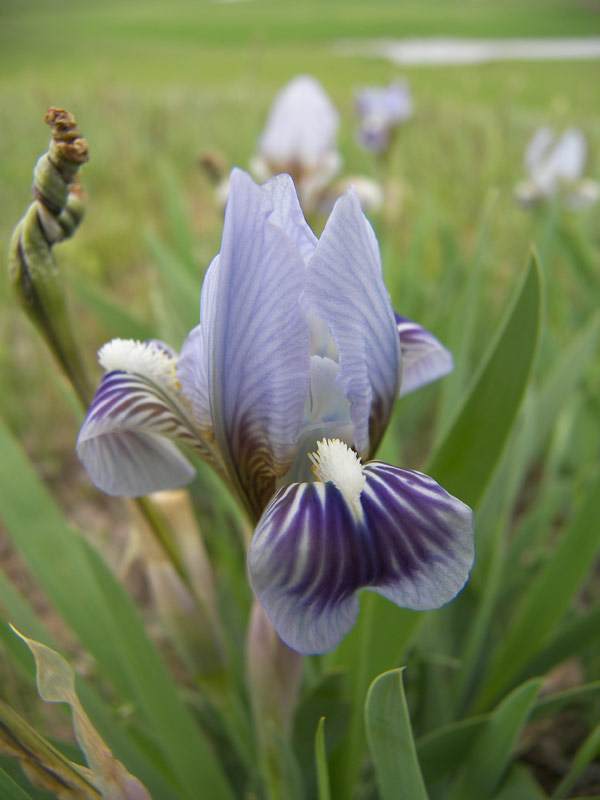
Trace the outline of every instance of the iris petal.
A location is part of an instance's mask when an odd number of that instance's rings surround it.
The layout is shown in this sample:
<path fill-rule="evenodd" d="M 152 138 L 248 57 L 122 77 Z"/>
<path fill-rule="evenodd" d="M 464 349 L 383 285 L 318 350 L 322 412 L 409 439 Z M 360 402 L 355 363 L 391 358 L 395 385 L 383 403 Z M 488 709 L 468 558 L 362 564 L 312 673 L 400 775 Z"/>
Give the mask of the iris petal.
<path fill-rule="evenodd" d="M 194 477 L 194 469 L 171 440 L 202 449 L 201 445 L 185 422 L 185 414 L 178 404 L 159 387 L 141 376 L 124 372 L 109 372 L 102 380 L 83 423 L 77 442 L 77 453 L 95 485 L 110 495 L 135 497 L 158 490 L 182 486 Z"/>
<path fill-rule="evenodd" d="M 295 457 L 297 438 L 309 385 L 310 335 L 298 305 L 305 274 L 304 261 L 293 238 L 270 218 L 274 215 L 272 189 L 261 189 L 244 173 L 234 169 L 225 220 L 221 253 L 211 267 L 201 302 L 201 323 L 206 336 L 211 409 L 215 435 L 228 469 L 252 514 L 258 517 L 274 490 L 275 478 L 284 475 Z"/>
<path fill-rule="evenodd" d="M 289 236 L 295 244 L 306 263 L 314 251 L 318 240 L 306 222 L 300 206 L 293 182 L 288 175 L 279 175 L 263 185 L 262 190 L 268 198 L 268 202 L 272 209 L 269 219 Z"/>
<path fill-rule="evenodd" d="M 378 245 L 374 232 L 362 212 L 356 193 L 352 189 L 337 201 L 308 266 L 306 297 L 308 308 L 327 323 L 338 351 L 340 368 L 338 386 L 351 404 L 351 418 L 355 428 L 355 442 L 358 452 L 365 457 L 374 452 L 386 428 L 399 385 L 401 352 L 393 311 L 383 280 Z"/>
<path fill-rule="evenodd" d="M 208 376 L 204 337 L 202 329 L 199 324 L 189 333 L 184 342 L 177 363 L 177 378 L 181 385 L 184 394 L 193 407 L 194 418 L 199 430 L 212 431 L 212 420 L 210 410 Z"/>
<path fill-rule="evenodd" d="M 404 395 L 440 378 L 452 371 L 454 366 L 452 355 L 439 341 L 436 337 L 424 328 L 405 317 L 395 314 L 402 352 L 402 375 L 400 395 Z"/>
<path fill-rule="evenodd" d="M 264 512 L 251 541 L 248 556 L 249 573 L 254 590 L 283 641 L 302 653 L 320 653 L 333 649 L 353 626 L 359 609 L 356 593 L 361 588 L 371 589 L 403 607 L 419 610 L 437 608 L 452 599 L 464 585 L 473 559 L 473 527 L 471 510 L 424 474 L 395 468 L 382 462 L 371 462 L 364 467 L 366 486 L 360 497 L 362 514 L 357 514 L 332 482 L 293 484 L 280 490 Z"/>

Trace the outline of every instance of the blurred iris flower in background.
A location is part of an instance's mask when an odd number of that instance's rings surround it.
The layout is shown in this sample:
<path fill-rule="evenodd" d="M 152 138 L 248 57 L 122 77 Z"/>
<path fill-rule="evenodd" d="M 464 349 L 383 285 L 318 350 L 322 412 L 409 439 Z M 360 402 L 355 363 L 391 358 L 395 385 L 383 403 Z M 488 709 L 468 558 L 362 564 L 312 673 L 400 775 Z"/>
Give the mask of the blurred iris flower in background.
<path fill-rule="evenodd" d="M 464 587 L 473 559 L 473 512 L 426 475 L 371 460 L 386 430 L 396 398 L 451 371 L 452 355 L 425 328 L 394 314 L 382 277 L 378 242 L 353 189 L 337 201 L 319 240 L 304 219 L 291 178 L 283 174 L 258 187 L 244 171 L 233 170 L 221 250 L 205 275 L 200 304 L 200 323 L 188 336 L 178 357 L 163 343 L 114 340 L 100 350 L 100 360 L 106 371 L 80 431 L 77 451 L 94 484 L 110 494 L 134 496 L 187 483 L 194 470 L 175 444 L 192 447 L 217 469 L 257 525 L 248 552 L 249 575 L 254 591 L 283 641 L 298 652 L 315 653 L 333 649 L 353 626 L 358 612 L 357 590 L 368 587 L 401 606 L 421 610 L 436 608 L 452 599 Z"/>
<path fill-rule="evenodd" d="M 274 100 L 263 132 L 258 141 L 257 153 L 249 163 L 250 171 L 260 183 L 278 174 L 287 173 L 292 177 L 303 211 L 307 216 L 315 213 L 328 214 L 337 198 L 353 185 L 358 193 L 363 207 L 366 211 L 378 211 L 384 203 L 383 189 L 378 182 L 364 175 L 346 176 L 336 180 L 343 167 L 343 160 L 337 148 L 339 113 L 317 78 L 307 75 L 298 75 L 279 91 Z"/>
<path fill-rule="evenodd" d="M 337 147 L 337 138 L 339 126 L 339 113 L 318 80 L 308 75 L 299 75 L 294 78 L 279 91 L 272 104 L 264 130 L 258 142 L 257 153 L 250 163 L 250 170 L 261 183 L 279 173 L 286 173 L 292 176 L 302 206 L 305 210 L 314 208 L 323 192 L 341 170 L 343 161 Z"/>
<path fill-rule="evenodd" d="M 385 154 L 391 145 L 396 129 L 410 118 L 414 113 L 413 101 L 409 86 L 405 81 L 395 81 L 386 87 L 366 87 L 359 90 L 355 93 L 355 110 L 359 120 L 358 131 L 358 141 L 366 149 L 378 154 Z"/>
<path fill-rule="evenodd" d="M 568 128 L 558 140 L 555 133 L 549 126 L 542 126 L 534 134 L 527 146 L 524 158 L 524 167 L 529 179 L 518 184 L 515 189 L 516 198 L 525 206 L 534 206 L 546 201 L 562 190 L 565 204 L 571 211 L 588 207 L 596 201 L 600 195 L 600 187 L 596 181 L 583 178 L 587 154 L 587 145 L 583 133 L 574 127 Z"/>

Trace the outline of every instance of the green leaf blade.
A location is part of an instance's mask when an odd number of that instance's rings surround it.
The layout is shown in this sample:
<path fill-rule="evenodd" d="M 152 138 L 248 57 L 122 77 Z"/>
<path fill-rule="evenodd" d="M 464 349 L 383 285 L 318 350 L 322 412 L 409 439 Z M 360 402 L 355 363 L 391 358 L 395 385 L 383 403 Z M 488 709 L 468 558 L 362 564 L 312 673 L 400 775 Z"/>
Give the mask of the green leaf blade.
<path fill-rule="evenodd" d="M 402 682 L 402 669 L 386 672 L 373 682 L 369 690 L 365 707 L 365 717 L 368 743 L 374 761 L 376 776 L 382 800 L 427 800 L 428 797 L 418 760 Z"/>
<path fill-rule="evenodd" d="M 450 492 L 473 507 L 478 505 L 503 450 L 528 383 L 538 346 L 542 315 L 542 274 L 537 258 L 533 254 L 523 279 L 497 336 L 483 361 L 464 402 L 426 471 Z"/>
<path fill-rule="evenodd" d="M 504 699 L 490 715 L 483 730 L 472 746 L 451 791 L 448 796 L 450 800 L 465 800 L 465 798 L 485 798 L 492 797 L 510 760 L 516 740 L 531 712 L 537 695 L 543 683 L 543 679 L 534 679 L 520 686 Z"/>

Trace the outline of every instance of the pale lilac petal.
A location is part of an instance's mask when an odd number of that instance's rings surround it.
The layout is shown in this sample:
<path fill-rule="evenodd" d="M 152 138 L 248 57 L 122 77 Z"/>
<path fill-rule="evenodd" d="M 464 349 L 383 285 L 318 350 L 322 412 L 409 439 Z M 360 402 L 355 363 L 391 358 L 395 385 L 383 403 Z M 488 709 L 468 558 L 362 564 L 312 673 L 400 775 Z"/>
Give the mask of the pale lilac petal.
<path fill-rule="evenodd" d="M 231 188 L 225 219 L 221 253 L 210 269 L 201 304 L 201 322 L 206 340 L 211 409 L 215 435 L 229 472 L 252 513 L 258 516 L 274 490 L 274 481 L 288 470 L 295 456 L 297 438 L 309 385 L 310 334 L 297 303 L 305 280 L 305 264 L 293 239 L 273 221 L 272 191 L 259 188 L 247 174 L 235 169 L 231 178 Z"/>
<path fill-rule="evenodd" d="M 104 376 L 89 409 L 78 438 L 77 453 L 93 483 L 107 494 L 133 497 L 164 489 L 172 489 L 188 483 L 194 476 L 194 469 L 174 445 L 172 440 L 193 446 L 198 445 L 194 435 L 186 425 L 184 414 L 158 386 L 154 386 L 139 376 L 123 372 L 112 372 Z"/>
<path fill-rule="evenodd" d="M 452 355 L 439 341 L 435 336 L 421 326 L 405 317 L 395 314 L 396 318 L 402 352 L 402 377 L 400 391 L 401 397 L 446 375 L 452 371 L 454 366 Z"/>
<path fill-rule="evenodd" d="M 204 338 L 202 329 L 199 324 L 189 333 L 184 342 L 177 363 L 177 378 L 181 385 L 182 391 L 192 406 L 195 422 L 200 430 L 212 431 L 212 420 L 210 410 L 207 359 Z"/>
<path fill-rule="evenodd" d="M 269 219 L 286 233 L 297 247 L 305 262 L 312 256 L 318 240 L 304 218 L 293 182 L 289 175 L 285 174 L 276 176 L 263 185 L 263 190 L 272 209 Z"/>
<path fill-rule="evenodd" d="M 465 584 L 473 559 L 473 516 L 471 510 L 425 475 L 395 468 L 381 462 L 372 462 L 365 466 L 366 485 L 360 497 L 362 514 L 356 514 L 332 482 L 296 484 L 282 488 L 275 496 L 260 520 L 250 545 L 248 556 L 249 573 L 253 588 L 280 636 L 287 645 L 303 653 L 319 653 L 334 649 L 353 626 L 359 609 L 356 593 L 362 588 L 373 590 L 400 606 L 417 610 L 437 608 L 453 599 Z"/>
<path fill-rule="evenodd" d="M 351 419 L 355 426 L 356 449 L 364 458 L 374 452 L 387 425 L 398 392 L 401 359 L 400 344 L 393 311 L 383 280 L 378 245 L 374 232 L 362 212 L 356 193 L 352 189 L 337 201 L 308 266 L 306 297 L 307 311 L 315 313 L 328 324 L 339 354 L 340 371 L 336 382 L 351 405 Z"/>

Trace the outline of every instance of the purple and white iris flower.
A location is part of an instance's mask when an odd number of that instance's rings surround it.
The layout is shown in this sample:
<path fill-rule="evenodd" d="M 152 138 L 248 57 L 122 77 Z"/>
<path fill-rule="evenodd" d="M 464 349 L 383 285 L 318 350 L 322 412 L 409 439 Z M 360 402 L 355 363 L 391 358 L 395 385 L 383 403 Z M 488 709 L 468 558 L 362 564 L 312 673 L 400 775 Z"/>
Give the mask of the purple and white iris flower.
<path fill-rule="evenodd" d="M 452 357 L 433 335 L 413 322 L 395 315 L 383 282 L 378 244 L 353 189 L 338 200 L 318 241 L 305 221 L 290 176 L 280 175 L 259 186 L 243 171 L 233 170 L 221 250 L 207 272 L 201 293 L 200 324 L 189 334 L 178 357 L 163 344 L 113 340 L 99 352 L 105 373 L 79 434 L 77 451 L 94 484 L 110 494 L 133 496 L 189 482 L 194 471 L 176 445 L 191 446 L 219 470 L 244 505 L 256 527 L 249 546 L 248 567 L 251 585 L 284 643 L 302 654 L 332 650 L 352 627 L 358 612 L 357 591 L 366 587 L 403 607 L 421 610 L 436 608 L 451 600 L 465 584 L 473 559 L 473 512 L 426 475 L 372 460 L 397 397 L 451 371 Z"/>
<path fill-rule="evenodd" d="M 536 131 L 527 146 L 524 158 L 524 167 L 529 179 L 518 184 L 515 190 L 516 197 L 524 206 L 533 206 L 544 202 L 562 190 L 565 204 L 569 209 L 576 210 L 587 207 L 596 201 L 600 195 L 600 187 L 596 181 L 582 178 L 587 154 L 587 144 L 582 131 L 572 127 L 568 128 L 558 140 L 553 130 L 545 125 Z"/>
<path fill-rule="evenodd" d="M 413 101 L 408 83 L 401 81 L 396 81 L 385 87 L 365 87 L 355 93 L 355 109 L 359 119 L 358 138 L 364 148 L 375 153 L 382 154 L 388 151 L 395 130 L 413 115 Z"/>

